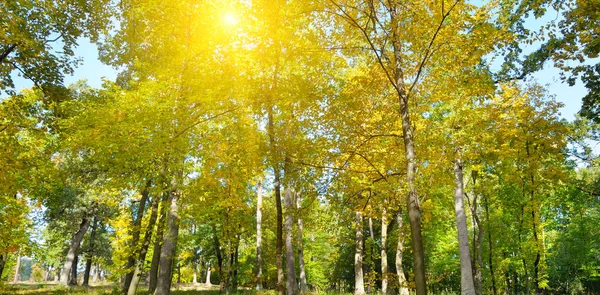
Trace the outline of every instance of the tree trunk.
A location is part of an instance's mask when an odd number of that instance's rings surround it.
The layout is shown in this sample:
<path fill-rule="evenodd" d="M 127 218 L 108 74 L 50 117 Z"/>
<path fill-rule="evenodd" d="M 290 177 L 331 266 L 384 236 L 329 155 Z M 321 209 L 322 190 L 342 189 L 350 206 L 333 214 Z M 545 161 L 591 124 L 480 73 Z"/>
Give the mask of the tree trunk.
<path fill-rule="evenodd" d="M 402 62 L 403 58 L 401 50 L 402 46 L 395 30 L 392 31 L 392 43 L 395 61 L 394 76 L 394 83 L 400 107 L 400 114 L 402 122 L 402 134 L 405 148 L 407 179 L 408 192 L 406 198 L 412 240 L 414 271 L 416 290 L 416 295 L 423 295 L 427 294 L 425 271 L 423 246 L 421 230 L 421 214 L 419 201 L 415 183 L 417 165 L 416 154 L 409 108 L 409 98 L 406 89 L 402 66 Z M 400 4 L 395 7 L 390 7 L 390 15 L 391 21 L 393 24 L 397 16 Z"/>
<path fill-rule="evenodd" d="M 167 221 L 167 231 L 164 236 L 161 250 L 159 266 L 159 273 L 158 275 L 156 289 L 154 293 L 156 295 L 166 295 L 170 293 L 171 281 L 171 274 L 173 259 L 176 251 L 180 219 L 178 209 L 178 204 L 180 193 L 174 184 L 170 193 L 168 202 L 170 206 Z"/>
<path fill-rule="evenodd" d="M 6 266 L 7 259 L 8 257 L 8 253 L 4 253 L 6 254 L 0 255 L 0 278 L 2 278 L 3 271 L 5 266 Z"/>
<path fill-rule="evenodd" d="M 58 282 L 60 280 L 61 272 L 61 268 L 59 267 L 57 267 L 55 271 L 56 271 L 55 273 L 54 282 Z"/>
<path fill-rule="evenodd" d="M 458 234 L 460 259 L 461 277 L 461 294 L 466 295 L 475 295 L 475 291 L 472 270 L 470 252 L 468 232 L 464 207 L 464 195 L 463 168 L 460 159 L 456 159 L 454 162 L 454 169 L 456 185 L 455 194 L 454 193 L 456 219 Z"/>
<path fill-rule="evenodd" d="M 84 274 L 84 277 L 82 285 L 85 287 L 89 287 L 89 281 L 90 273 L 92 266 L 92 262 L 94 251 L 94 245 L 96 233 L 98 218 L 94 216 L 94 221 L 92 225 L 92 229 L 90 237 L 90 249 L 86 259 L 86 266 Z"/>
<path fill-rule="evenodd" d="M 290 186 L 289 180 L 285 188 L 285 206 L 286 214 L 285 219 L 286 241 L 286 259 L 287 291 L 287 295 L 293 295 L 298 293 L 298 288 L 296 280 L 295 259 L 294 254 L 293 243 L 293 214 L 294 204 L 292 198 L 292 190 Z"/>
<path fill-rule="evenodd" d="M 298 259 L 300 275 L 300 292 L 303 294 L 308 293 L 306 274 L 304 258 L 303 243 L 303 223 L 302 219 L 299 214 L 297 222 L 298 224 Z M 299 213 L 300 213 L 301 207 L 301 200 L 300 193 L 296 193 L 296 206 Z"/>
<path fill-rule="evenodd" d="M 387 213 L 385 208 L 383 208 L 381 219 L 381 274 L 382 280 L 381 279 L 382 288 L 382 294 L 387 295 L 388 289 L 388 281 L 387 277 L 388 272 L 387 249 Z"/>
<path fill-rule="evenodd" d="M 224 286 L 224 282 L 223 263 L 223 258 L 221 250 L 220 242 L 215 225 L 213 223 L 212 227 L 213 231 L 213 242 L 216 254 L 217 260 L 217 265 L 219 276 L 220 284 L 219 282 L 220 290 L 219 295 L 222 290 L 223 290 Z"/>
<path fill-rule="evenodd" d="M 483 295 L 482 274 L 482 250 L 481 250 L 484 231 L 483 226 L 479 218 L 478 201 L 480 197 L 478 193 L 475 190 L 476 185 L 477 181 L 478 171 L 474 169 L 471 174 L 473 181 L 473 198 L 472 207 L 471 214 L 472 212 L 473 232 L 473 244 L 472 271 L 475 291 L 477 295 Z"/>
<path fill-rule="evenodd" d="M 210 286 L 211 284 L 211 270 L 210 263 L 208 263 L 207 270 L 205 285 L 206 285 Z"/>
<path fill-rule="evenodd" d="M 257 189 L 257 199 L 256 220 L 257 224 L 256 231 L 256 240 L 257 262 L 257 272 L 256 281 L 257 279 L 256 288 L 257 292 L 262 290 L 262 265 L 263 261 L 262 254 L 262 208 L 262 178 L 258 180 Z"/>
<path fill-rule="evenodd" d="M 232 250 L 231 252 L 232 247 L 231 244 L 231 240 L 229 240 L 227 244 L 227 248 L 229 252 L 228 262 L 227 277 L 225 281 L 225 294 L 228 295 L 230 294 L 232 277 L 233 277 L 233 272 L 234 254 Z"/>
<path fill-rule="evenodd" d="M 493 295 L 497 295 L 497 291 L 494 271 L 493 258 L 493 246 L 492 235 L 490 227 L 489 204 L 489 202 L 485 194 L 484 196 L 484 204 L 485 208 L 486 220 L 488 227 L 488 244 L 489 248 L 488 261 L 489 266 L 492 285 Z"/>
<path fill-rule="evenodd" d="M 123 293 L 127 293 L 133 277 L 135 271 L 136 259 L 138 255 L 138 249 L 140 233 L 141 229 L 141 225 L 145 210 L 145 208 L 149 194 L 149 190 L 151 186 L 151 181 L 147 180 L 144 188 L 142 191 L 136 216 L 133 221 L 132 230 L 132 238 L 130 244 L 130 251 L 127 263 L 127 269 L 128 271 L 125 276 L 125 281 L 123 287 Z"/>
<path fill-rule="evenodd" d="M 15 267 L 15 273 L 13 279 L 13 283 L 18 283 L 20 280 L 20 269 L 21 257 L 19 253 L 18 255 Z"/>
<path fill-rule="evenodd" d="M 76 255 L 73 260 L 73 264 L 71 268 L 71 275 L 69 283 L 69 285 L 76 286 L 78 285 L 77 271 L 78 267 L 79 257 L 80 256 Z"/>
<path fill-rule="evenodd" d="M 233 264 L 235 266 L 233 267 L 232 288 L 236 292 L 238 288 L 238 279 L 239 259 L 239 252 L 240 236 L 238 235 L 236 239 Z"/>
<path fill-rule="evenodd" d="M 79 229 L 73 236 L 71 242 L 60 277 L 60 285 L 67 286 L 69 283 L 69 274 L 70 274 L 74 259 L 76 258 L 76 254 L 79 249 L 82 240 L 84 236 L 87 231 L 90 224 L 90 218 L 84 217 L 80 225 Z"/>
<path fill-rule="evenodd" d="M 371 237 L 371 241 L 369 244 L 369 260 L 365 267 L 367 276 L 367 293 L 370 294 L 372 293 L 372 287 L 374 284 L 374 282 L 370 280 L 373 278 L 372 273 L 376 271 L 371 267 L 374 265 L 374 249 L 373 249 L 375 238 L 374 239 L 373 224 L 371 216 L 370 218 L 369 216 L 368 220 L 370 239 Z"/>
<path fill-rule="evenodd" d="M 541 290 L 539 284 L 540 281 L 539 276 L 539 266 L 541 257 L 540 244 L 537 232 L 535 209 L 535 205 L 533 203 L 532 210 L 531 212 L 532 216 L 532 227 L 535 245 L 536 245 L 536 257 L 534 261 L 534 277 L 533 275 L 534 290 L 535 294 L 541 294 Z"/>
<path fill-rule="evenodd" d="M 395 260 L 397 274 L 398 278 L 399 288 L 399 295 L 409 295 L 408 287 L 404 273 L 403 266 L 403 252 L 404 234 L 402 230 L 403 222 L 402 214 L 402 210 L 398 210 L 396 217 L 396 221 L 398 228 L 398 235 L 396 253 L 396 262 Z"/>
<path fill-rule="evenodd" d="M 277 210 L 276 219 L 276 254 L 277 282 L 277 290 L 279 295 L 284 295 L 285 289 L 284 283 L 283 262 L 282 258 L 283 246 L 283 217 L 281 199 L 281 178 L 278 161 L 275 157 L 276 152 L 274 127 L 273 108 L 272 105 L 268 111 L 268 132 L 272 157 L 272 165 L 274 172 L 274 183 L 276 206 L 276 212 Z"/>
<path fill-rule="evenodd" d="M 193 272 L 193 277 L 192 284 L 195 285 L 196 285 L 198 281 L 197 274 L 198 267 L 197 266 L 197 262 L 195 260 L 192 262 Z"/>
<path fill-rule="evenodd" d="M 130 295 L 135 295 L 139 282 L 141 278 L 141 274 L 143 270 L 143 266 L 146 259 L 146 257 L 152 238 L 153 229 L 157 222 L 159 198 L 157 195 L 152 200 L 151 208 L 151 212 L 150 219 L 147 225 L 143 242 L 140 249 L 139 257 L 137 258 L 134 272 L 127 294 Z M 160 225 L 157 226 L 160 227 Z"/>
<path fill-rule="evenodd" d="M 148 277 L 149 285 L 149 294 L 154 293 L 157 285 L 158 274 L 160 263 L 160 255 L 162 248 L 162 242 L 164 235 L 164 227 L 165 229 L 167 219 L 166 202 L 164 202 L 164 196 L 160 206 L 160 216 L 157 222 L 158 223 L 156 236 L 154 244 L 154 250 L 150 269 Z"/>
<path fill-rule="evenodd" d="M 355 282 L 354 295 L 365 295 L 364 283 L 363 270 L 363 266 L 364 238 L 362 228 L 363 218 L 360 212 L 356 212 L 355 215 L 356 225 L 356 238 L 355 261 Z"/>

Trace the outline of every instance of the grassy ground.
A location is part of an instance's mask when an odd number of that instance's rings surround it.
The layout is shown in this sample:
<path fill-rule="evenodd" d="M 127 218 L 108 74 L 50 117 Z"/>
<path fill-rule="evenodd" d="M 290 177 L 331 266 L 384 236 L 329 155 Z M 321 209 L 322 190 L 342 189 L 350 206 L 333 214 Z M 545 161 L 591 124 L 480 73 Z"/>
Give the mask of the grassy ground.
<path fill-rule="evenodd" d="M 110 283 L 94 284 L 87 288 L 79 286 L 66 288 L 52 283 L 28 283 L 23 282 L 18 284 L 6 284 L 0 285 L 0 295 L 16 294 L 31 295 L 39 295 L 86 294 L 90 295 L 113 294 L 120 294 L 119 290 L 115 289 L 115 285 Z M 219 293 L 218 286 L 207 286 L 200 284 L 195 285 L 189 284 L 182 284 L 178 285 L 174 285 L 171 294 L 176 295 L 190 295 L 194 294 L 207 295 L 218 295 Z M 240 290 L 234 293 L 237 294 L 256 294 L 256 292 L 252 290 Z M 138 289 L 137 294 L 147 294 L 147 288 L 143 286 Z M 266 295 L 269 293 L 262 293 Z"/>

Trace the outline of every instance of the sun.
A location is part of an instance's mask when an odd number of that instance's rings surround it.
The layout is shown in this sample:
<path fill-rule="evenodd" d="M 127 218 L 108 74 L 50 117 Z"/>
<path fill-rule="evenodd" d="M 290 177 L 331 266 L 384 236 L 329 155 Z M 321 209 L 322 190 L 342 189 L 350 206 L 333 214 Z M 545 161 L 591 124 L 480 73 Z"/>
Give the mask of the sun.
<path fill-rule="evenodd" d="M 228 12 L 223 15 L 223 21 L 226 25 L 230 26 L 234 26 L 238 24 L 239 20 L 236 14 L 232 12 Z"/>

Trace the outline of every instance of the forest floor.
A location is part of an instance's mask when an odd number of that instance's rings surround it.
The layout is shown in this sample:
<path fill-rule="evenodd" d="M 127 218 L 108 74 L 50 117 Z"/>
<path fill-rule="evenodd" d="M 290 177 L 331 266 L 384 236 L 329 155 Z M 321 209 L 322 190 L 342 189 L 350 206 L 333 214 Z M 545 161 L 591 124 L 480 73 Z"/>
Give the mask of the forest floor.
<path fill-rule="evenodd" d="M 22 282 L 17 284 L 10 283 L 0 285 L 0 295 L 18 294 L 29 295 L 38 295 L 87 294 L 91 295 L 110 294 L 120 294 L 120 290 L 115 289 L 115 283 L 93 283 L 90 287 L 86 288 L 79 286 L 66 288 L 53 283 Z M 213 285 L 209 286 L 202 284 L 174 284 L 171 295 L 190 295 L 194 294 L 209 295 L 219 295 L 219 285 Z M 255 290 L 239 290 L 233 294 L 255 294 Z M 147 294 L 147 286 L 141 286 L 138 290 L 137 294 Z"/>

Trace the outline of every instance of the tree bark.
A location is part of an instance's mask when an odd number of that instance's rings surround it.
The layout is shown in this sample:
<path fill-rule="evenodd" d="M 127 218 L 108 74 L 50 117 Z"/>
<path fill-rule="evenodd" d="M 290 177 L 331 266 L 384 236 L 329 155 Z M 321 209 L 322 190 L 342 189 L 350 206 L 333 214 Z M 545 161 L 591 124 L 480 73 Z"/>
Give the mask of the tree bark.
<path fill-rule="evenodd" d="M 364 285 L 363 268 L 364 239 L 362 228 L 363 218 L 360 212 L 355 212 L 356 230 L 356 234 L 355 265 L 355 280 L 354 295 L 364 295 L 365 293 Z"/>
<path fill-rule="evenodd" d="M 475 291 L 472 271 L 469 242 L 468 231 L 464 206 L 464 193 L 463 170 L 461 160 L 457 158 L 454 162 L 454 169 L 456 185 L 454 196 L 454 201 L 458 234 L 460 259 L 461 277 L 461 294 L 466 295 L 475 295 Z"/>
<path fill-rule="evenodd" d="M 97 221 L 98 223 L 97 217 L 94 217 L 94 221 L 92 225 L 92 229 L 90 237 L 90 249 L 88 254 L 86 258 L 86 266 L 84 274 L 84 277 L 82 285 L 85 287 L 89 287 L 89 281 L 90 273 L 92 266 L 92 262 L 94 251 L 94 245 L 96 233 L 97 225 Z"/>
<path fill-rule="evenodd" d="M 8 255 L 8 253 L 4 253 L 6 254 L 0 255 L 0 278 L 2 278 L 3 271 L 7 261 Z"/>
<path fill-rule="evenodd" d="M 372 293 L 372 287 L 374 284 L 374 282 L 370 280 L 373 278 L 372 273 L 376 271 L 371 267 L 374 265 L 374 250 L 373 248 L 375 239 L 373 229 L 373 224 L 371 216 L 370 218 L 369 216 L 368 220 L 370 239 L 371 237 L 371 241 L 369 244 L 369 259 L 368 263 L 366 263 L 365 267 L 366 271 L 365 272 L 367 275 L 367 293 L 370 294 Z"/>
<path fill-rule="evenodd" d="M 15 273 L 13 279 L 13 283 L 18 283 L 20 280 L 20 275 L 19 277 L 20 271 L 20 269 L 21 257 L 19 253 L 18 255 L 15 267 Z"/>
<path fill-rule="evenodd" d="M 401 52 L 402 48 L 401 41 L 397 35 L 396 28 L 392 32 L 392 43 L 394 54 L 395 63 L 394 68 L 394 83 L 400 107 L 400 114 L 402 122 L 402 134 L 405 150 L 408 192 L 406 198 L 412 240 L 414 271 L 416 290 L 416 295 L 425 295 L 427 292 L 424 259 L 424 255 L 421 228 L 421 210 L 415 183 L 417 163 L 415 147 L 411 120 L 409 108 L 409 98 L 406 89 L 402 66 L 403 57 Z M 390 7 L 390 15 L 392 24 L 397 17 L 399 6 L 394 7 Z"/>
<path fill-rule="evenodd" d="M 157 222 L 158 223 L 156 236 L 154 244 L 154 250 L 150 269 L 148 277 L 149 277 L 149 294 L 154 293 L 157 285 L 158 274 L 160 262 L 160 255 L 162 247 L 162 242 L 164 235 L 164 227 L 165 229 L 167 219 L 166 202 L 164 202 L 164 195 L 160 207 L 160 216 Z"/>
<path fill-rule="evenodd" d="M 257 272 L 256 281 L 257 279 L 256 288 L 257 292 L 262 290 L 262 265 L 263 261 L 262 252 L 262 208 L 263 204 L 262 195 L 262 178 L 258 180 L 257 189 L 257 199 L 256 220 L 257 224 L 256 231 L 256 240 L 257 262 Z"/>
<path fill-rule="evenodd" d="M 398 210 L 396 217 L 396 221 L 398 228 L 398 235 L 396 253 L 396 261 L 395 261 L 397 276 L 398 276 L 399 290 L 398 295 L 409 295 L 409 292 L 406 279 L 404 274 L 403 265 L 403 252 L 404 234 L 402 230 L 403 223 L 402 210 Z"/>
<path fill-rule="evenodd" d="M 151 181 L 147 180 L 144 188 L 142 191 L 136 216 L 133 221 L 132 228 L 132 238 L 129 247 L 130 247 L 130 251 L 127 263 L 127 268 L 128 272 L 126 273 L 123 288 L 123 293 L 127 293 L 133 277 L 135 271 L 136 259 L 139 252 L 138 248 L 142 221 L 144 214 L 147 201 L 149 194 L 149 190 L 151 186 Z"/>
<path fill-rule="evenodd" d="M 69 283 L 69 275 L 78 251 L 82 240 L 84 236 L 87 231 L 90 224 L 90 218 L 84 217 L 80 225 L 79 229 L 73 236 L 71 242 L 60 277 L 60 285 L 67 286 Z"/>
<path fill-rule="evenodd" d="M 167 231 L 164 237 L 160 255 L 159 270 L 157 281 L 156 289 L 154 293 L 156 295 L 166 295 L 170 293 L 171 281 L 171 273 L 173 261 L 177 245 L 179 226 L 180 221 L 178 204 L 180 193 L 174 184 L 170 193 L 168 202 L 170 206 L 167 221 Z"/>
<path fill-rule="evenodd" d="M 387 244 L 387 213 L 385 208 L 383 208 L 381 219 L 381 273 L 382 281 L 381 279 L 382 289 L 382 295 L 388 295 L 388 278 Z"/>
<path fill-rule="evenodd" d="M 497 291 L 495 277 L 493 261 L 493 244 L 491 231 L 490 227 L 489 204 L 488 198 L 484 194 L 484 202 L 487 226 L 488 226 L 488 247 L 489 245 L 488 262 L 489 266 L 492 285 L 492 287 L 493 295 L 497 295 Z"/>
<path fill-rule="evenodd" d="M 483 236 L 484 232 L 483 225 L 480 220 L 479 215 L 478 203 L 480 196 L 475 190 L 477 179 L 478 174 L 477 170 L 473 170 L 471 174 L 473 181 L 473 198 L 472 207 L 473 237 L 473 244 L 472 271 L 474 283 L 475 291 L 477 295 L 483 295 L 482 272 L 482 244 Z"/>
<path fill-rule="evenodd" d="M 308 293 L 306 274 L 304 258 L 303 243 L 303 223 L 302 219 L 299 214 L 301 209 L 301 198 L 300 193 L 296 193 L 296 207 L 298 211 L 298 221 L 297 219 L 298 227 L 298 259 L 300 275 L 300 292 L 303 294 Z"/>
<path fill-rule="evenodd" d="M 76 255 L 73 260 L 73 264 L 71 270 L 71 275 L 69 283 L 69 285 L 76 286 L 78 285 L 77 271 L 78 267 L 79 257 L 80 256 Z"/>
<path fill-rule="evenodd" d="M 239 252 L 240 236 L 238 235 L 236 239 L 234 255 L 233 266 L 232 289 L 237 292 L 238 286 L 238 279 L 239 259 Z"/>
<path fill-rule="evenodd" d="M 283 262 L 282 256 L 283 248 L 283 217 L 281 199 L 281 174 L 279 169 L 279 165 L 275 157 L 276 152 L 273 111 L 273 107 L 271 106 L 268 111 L 268 133 L 270 142 L 272 167 L 274 171 L 274 183 L 276 206 L 277 215 L 276 216 L 276 257 L 277 279 L 277 287 L 278 295 L 284 295 L 285 289 L 284 283 Z"/>
<path fill-rule="evenodd" d="M 139 257 L 137 258 L 134 272 L 127 294 L 129 295 L 133 295 L 136 293 L 139 282 L 141 278 L 141 274 L 143 270 L 143 265 L 146 259 L 146 256 L 152 239 L 153 233 L 153 229 L 157 222 L 159 198 L 157 195 L 152 200 L 151 208 L 151 212 L 150 219 L 147 225 L 143 242 L 140 249 Z"/>
<path fill-rule="evenodd" d="M 289 180 L 285 188 L 285 206 L 286 214 L 285 219 L 286 241 L 286 263 L 287 285 L 287 295 L 294 295 L 298 293 L 298 288 L 296 280 L 295 259 L 294 255 L 293 242 L 293 214 L 294 204 L 292 198 L 292 190 L 290 186 Z"/>
<path fill-rule="evenodd" d="M 220 283 L 220 290 L 219 295 L 220 293 L 224 287 L 224 283 L 225 279 L 223 269 L 223 258 L 221 250 L 220 242 L 215 225 L 213 223 L 212 227 L 214 235 L 213 236 L 213 242 L 217 259 L 217 266 L 219 275 Z"/>

